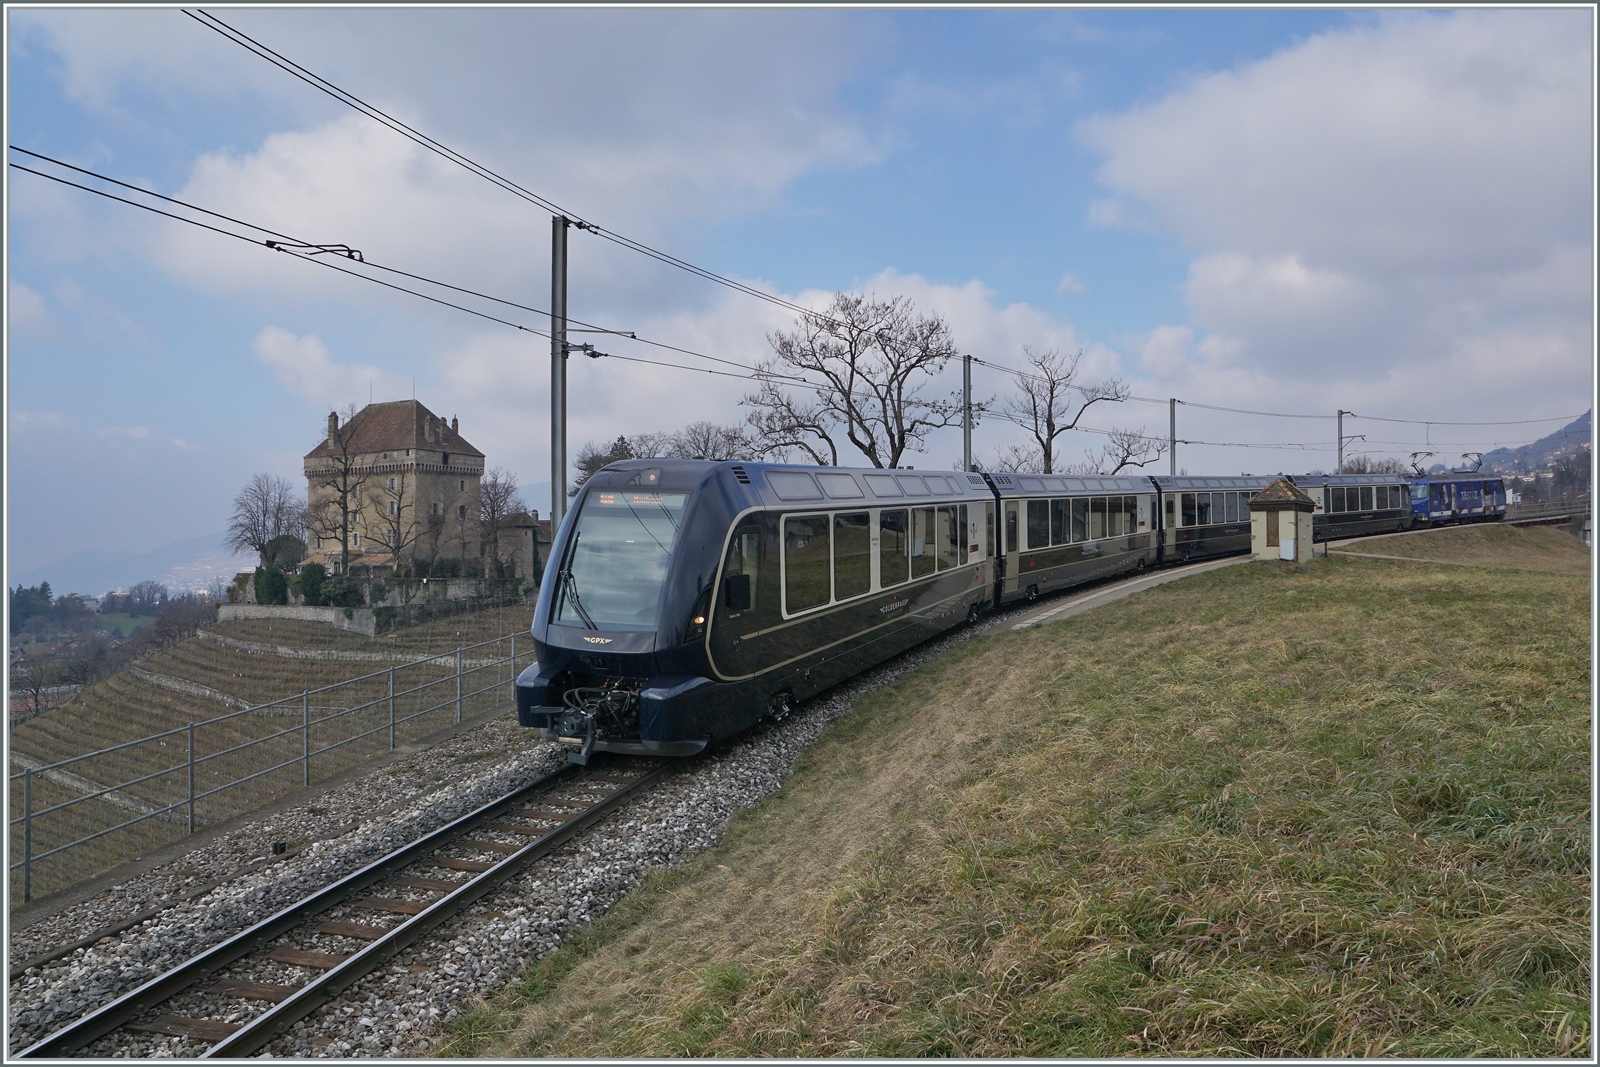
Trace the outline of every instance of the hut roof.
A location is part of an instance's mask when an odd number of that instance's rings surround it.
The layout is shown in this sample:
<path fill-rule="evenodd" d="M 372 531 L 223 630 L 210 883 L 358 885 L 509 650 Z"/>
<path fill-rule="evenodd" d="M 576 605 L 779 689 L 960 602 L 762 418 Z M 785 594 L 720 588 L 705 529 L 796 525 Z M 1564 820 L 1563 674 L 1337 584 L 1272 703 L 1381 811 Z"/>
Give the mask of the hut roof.
<path fill-rule="evenodd" d="M 1273 481 L 1250 498 L 1251 507 L 1276 504 L 1280 505 L 1301 506 L 1310 509 L 1315 507 L 1315 503 L 1309 496 L 1288 480 L 1279 478 Z"/>

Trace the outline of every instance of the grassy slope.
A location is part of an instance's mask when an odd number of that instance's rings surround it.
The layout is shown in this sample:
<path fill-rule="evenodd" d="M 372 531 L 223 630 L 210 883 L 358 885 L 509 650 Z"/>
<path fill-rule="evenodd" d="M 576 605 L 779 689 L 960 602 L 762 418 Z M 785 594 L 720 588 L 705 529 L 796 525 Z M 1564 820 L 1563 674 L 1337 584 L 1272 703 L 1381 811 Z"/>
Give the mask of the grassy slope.
<path fill-rule="evenodd" d="M 506 1055 L 1342 1055 L 1586 1054 L 1589 1047 L 1589 644 L 1586 578 L 1426 565 L 1385 566 L 1335 557 L 1303 567 L 1272 563 L 1225 569 L 1162 587 L 1070 621 L 972 642 L 864 701 L 816 746 L 784 789 L 736 820 L 723 846 L 632 894 L 580 940 L 535 966 L 514 989 L 456 1024 L 452 1052 Z"/>
<path fill-rule="evenodd" d="M 1365 539 L 1340 546 L 1339 550 L 1354 553 L 1390 555 L 1494 567 L 1578 575 L 1588 575 L 1590 568 L 1590 550 L 1564 529 L 1551 526 L 1531 526 L 1473 525 Z"/>

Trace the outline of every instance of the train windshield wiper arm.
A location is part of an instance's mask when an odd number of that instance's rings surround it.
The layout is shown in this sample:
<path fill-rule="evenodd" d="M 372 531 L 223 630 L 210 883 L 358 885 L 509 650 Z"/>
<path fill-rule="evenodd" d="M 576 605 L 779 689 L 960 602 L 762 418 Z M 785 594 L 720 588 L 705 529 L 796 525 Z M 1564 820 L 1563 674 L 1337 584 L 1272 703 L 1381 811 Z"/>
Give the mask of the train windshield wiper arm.
<path fill-rule="evenodd" d="M 575 577 L 570 569 L 565 569 L 561 573 L 565 594 L 574 609 L 586 627 L 593 630 L 598 630 L 598 627 L 583 606 L 577 589 Z"/>

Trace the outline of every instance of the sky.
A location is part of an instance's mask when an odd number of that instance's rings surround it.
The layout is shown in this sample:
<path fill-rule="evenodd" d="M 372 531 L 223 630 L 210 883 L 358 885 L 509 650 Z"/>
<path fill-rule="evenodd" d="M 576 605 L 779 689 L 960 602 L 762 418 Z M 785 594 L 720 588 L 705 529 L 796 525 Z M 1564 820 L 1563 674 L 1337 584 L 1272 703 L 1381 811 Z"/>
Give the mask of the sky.
<path fill-rule="evenodd" d="M 1594 29 L 1590 10 L 862 10 L 232 9 L 215 13 L 277 52 L 582 218 L 789 301 L 820 309 L 837 290 L 906 298 L 947 320 L 960 352 L 1016 369 L 1031 351 L 1082 351 L 1083 381 L 1119 378 L 1139 400 L 1093 407 L 1084 425 L 1167 434 L 1169 397 L 1180 398 L 1178 465 L 1191 474 L 1331 470 L 1340 409 L 1352 452 L 1458 454 L 1535 440 L 1589 408 L 1594 389 Z M 334 408 L 416 396 L 549 507 L 548 340 L 7 168 L 7 568 L 22 573 L 85 549 L 143 552 L 225 527 L 232 496 L 258 470 L 294 479 Z M 550 299 L 550 214 L 426 151 L 174 10 L 7 8 L 8 143 L 309 241 L 358 247 L 367 259 L 542 310 Z M 794 327 L 793 313 L 575 230 L 568 239 L 571 316 L 749 366 L 771 356 L 770 335 Z M 568 447 L 696 422 L 741 423 L 750 380 L 606 359 L 571 360 Z M 710 369 L 720 365 L 617 338 L 577 335 L 608 352 Z M 940 430 L 906 463 L 940 469 L 960 461 L 960 431 Z M 1023 440 L 1017 426 L 987 418 L 974 433 L 978 463 Z M 1003 402 L 1016 378 L 980 366 L 974 393 Z M 1059 444 L 1069 463 L 1104 438 L 1071 432 Z M 926 391 L 943 396 L 961 385 L 954 362 Z M 540 329 L 540 316 L 501 307 L 505 318 Z M 1381 419 L 1506 424 L 1451 427 Z"/>

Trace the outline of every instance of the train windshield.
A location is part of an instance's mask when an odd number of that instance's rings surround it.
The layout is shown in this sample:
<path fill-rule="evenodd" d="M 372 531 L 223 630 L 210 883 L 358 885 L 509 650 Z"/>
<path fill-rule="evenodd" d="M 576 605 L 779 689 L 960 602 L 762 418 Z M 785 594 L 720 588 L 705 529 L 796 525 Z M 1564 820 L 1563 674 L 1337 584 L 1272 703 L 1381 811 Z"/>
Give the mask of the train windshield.
<path fill-rule="evenodd" d="M 651 631 L 655 629 L 662 584 L 665 580 L 674 542 L 680 527 L 688 492 L 624 489 L 589 492 L 578 517 L 566 566 L 559 572 L 553 621 L 559 624 L 598 630 Z"/>

